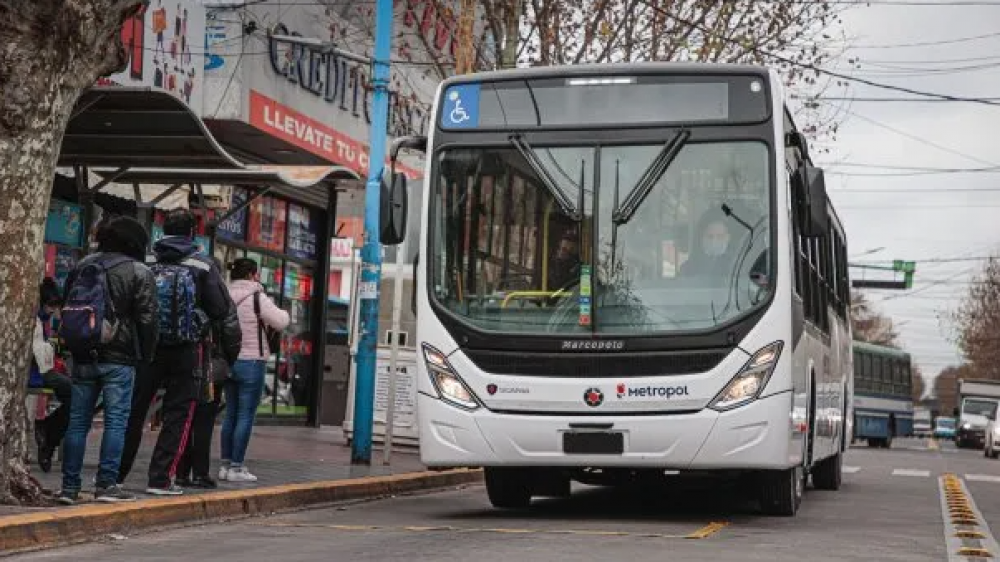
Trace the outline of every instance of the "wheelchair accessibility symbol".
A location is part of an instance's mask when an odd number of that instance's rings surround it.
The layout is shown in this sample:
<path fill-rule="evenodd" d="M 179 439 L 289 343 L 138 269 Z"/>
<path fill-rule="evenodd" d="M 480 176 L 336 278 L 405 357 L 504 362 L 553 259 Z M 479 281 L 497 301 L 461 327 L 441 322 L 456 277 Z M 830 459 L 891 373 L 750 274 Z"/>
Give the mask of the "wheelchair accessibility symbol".
<path fill-rule="evenodd" d="M 443 125 L 450 128 L 465 128 L 478 126 L 479 84 L 465 84 L 449 89 L 442 117 Z"/>
<path fill-rule="evenodd" d="M 449 98 L 454 104 L 453 108 L 450 114 L 451 121 L 455 124 L 460 124 L 470 119 L 469 115 L 462 106 L 460 97 L 457 91 L 451 91 Z"/>

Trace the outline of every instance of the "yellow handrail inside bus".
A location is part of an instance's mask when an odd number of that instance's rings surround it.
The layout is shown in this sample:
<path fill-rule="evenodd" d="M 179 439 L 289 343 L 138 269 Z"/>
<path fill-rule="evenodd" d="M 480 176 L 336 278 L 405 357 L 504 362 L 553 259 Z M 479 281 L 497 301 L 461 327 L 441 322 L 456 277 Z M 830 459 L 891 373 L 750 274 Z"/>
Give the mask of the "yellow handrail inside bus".
<path fill-rule="evenodd" d="M 548 264 L 549 250 L 549 219 L 555 199 L 549 201 L 544 212 L 543 221 L 542 261 L 542 290 L 547 291 Z"/>
<path fill-rule="evenodd" d="M 506 308 L 510 300 L 514 298 L 550 297 L 563 295 L 569 293 L 561 289 L 553 292 L 549 291 L 516 291 L 512 292 L 505 297 L 501 304 L 501 308 Z"/>

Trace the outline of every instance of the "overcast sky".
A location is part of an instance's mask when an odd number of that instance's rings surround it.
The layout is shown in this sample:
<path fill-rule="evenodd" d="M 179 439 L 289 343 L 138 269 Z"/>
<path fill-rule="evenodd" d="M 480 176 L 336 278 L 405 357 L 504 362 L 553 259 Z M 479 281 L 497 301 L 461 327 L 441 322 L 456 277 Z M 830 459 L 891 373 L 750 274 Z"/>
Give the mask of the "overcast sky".
<path fill-rule="evenodd" d="M 960 361 L 951 322 L 945 316 L 957 308 L 971 278 L 984 262 L 975 260 L 934 263 L 926 260 L 981 258 L 1000 248 L 1000 173 L 942 173 L 915 175 L 913 170 L 885 168 L 980 168 L 1000 164 L 1000 107 L 963 103 L 878 103 L 853 101 L 833 149 L 835 153 L 821 157 L 827 168 L 827 186 L 848 232 L 849 256 L 855 261 L 906 259 L 918 261 L 913 291 L 866 291 L 873 301 L 898 324 L 902 340 L 926 375 L 936 375 L 943 367 Z M 964 97 L 1000 97 L 1000 0 L 994 6 L 909 6 L 877 5 L 849 9 L 843 20 L 855 46 L 847 54 L 861 58 L 862 70 L 840 69 L 855 76 L 907 88 Z M 848 94 L 857 97 L 912 97 L 908 94 L 854 84 Z M 936 45 L 902 46 L 930 42 L 948 42 Z M 863 271 L 855 269 L 851 272 L 857 279 Z M 860 255 L 877 248 L 885 249 L 868 255 Z M 991 33 L 991 37 L 961 40 Z"/>

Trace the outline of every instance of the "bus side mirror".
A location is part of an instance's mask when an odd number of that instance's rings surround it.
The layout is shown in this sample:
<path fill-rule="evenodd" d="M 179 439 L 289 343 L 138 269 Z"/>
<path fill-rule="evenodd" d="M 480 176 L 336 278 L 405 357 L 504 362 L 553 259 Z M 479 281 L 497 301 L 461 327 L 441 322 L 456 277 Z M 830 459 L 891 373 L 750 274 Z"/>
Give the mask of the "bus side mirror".
<path fill-rule="evenodd" d="M 426 152 L 428 140 L 426 136 L 407 136 L 396 139 L 391 145 L 389 151 L 391 171 L 389 186 L 382 182 L 380 201 L 380 243 L 384 245 L 398 245 L 404 241 L 406 234 L 408 207 L 408 193 L 406 176 L 395 171 L 400 149 L 410 149 Z"/>
<path fill-rule="evenodd" d="M 800 201 L 799 209 L 800 229 L 803 236 L 811 238 L 825 236 L 829 228 L 829 216 L 827 208 L 827 193 L 825 185 L 825 177 L 822 169 L 803 161 L 794 174 L 794 187 Z"/>
<path fill-rule="evenodd" d="M 391 246 L 400 244 L 405 239 L 408 208 L 407 189 L 407 177 L 401 173 L 393 173 L 388 185 L 383 181 L 381 185 L 380 210 L 380 244 Z"/>

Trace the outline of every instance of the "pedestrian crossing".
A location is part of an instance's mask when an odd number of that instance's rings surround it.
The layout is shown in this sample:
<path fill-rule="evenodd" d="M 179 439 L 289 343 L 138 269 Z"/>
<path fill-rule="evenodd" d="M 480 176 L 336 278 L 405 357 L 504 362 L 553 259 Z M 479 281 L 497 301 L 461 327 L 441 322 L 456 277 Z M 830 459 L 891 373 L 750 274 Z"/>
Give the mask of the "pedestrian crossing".
<path fill-rule="evenodd" d="M 932 470 L 908 468 L 866 467 L 847 465 L 842 465 L 842 473 L 846 475 L 855 475 L 860 473 L 869 474 L 883 475 L 887 473 L 891 476 L 905 478 L 926 478 L 937 477 L 947 472 L 933 473 Z M 959 474 L 958 476 L 968 481 L 975 482 L 995 483 L 1000 484 L 1000 475 L 970 473 L 966 474 Z"/>

